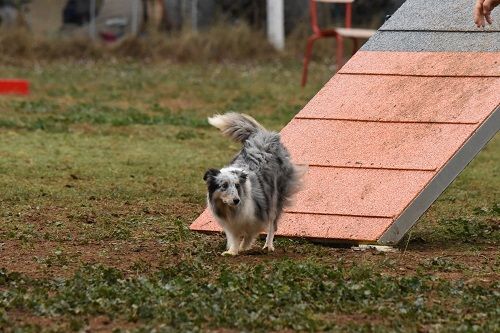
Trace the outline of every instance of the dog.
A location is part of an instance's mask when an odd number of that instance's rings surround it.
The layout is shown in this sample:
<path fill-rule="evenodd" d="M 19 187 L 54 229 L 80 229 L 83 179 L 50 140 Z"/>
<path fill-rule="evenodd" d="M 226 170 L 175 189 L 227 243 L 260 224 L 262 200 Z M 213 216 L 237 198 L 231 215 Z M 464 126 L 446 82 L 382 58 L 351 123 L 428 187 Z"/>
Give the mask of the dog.
<path fill-rule="evenodd" d="M 263 248 L 270 252 L 274 251 L 273 239 L 278 227 L 278 222 L 284 208 L 293 204 L 293 197 L 301 188 L 305 167 L 293 164 L 286 148 L 281 142 L 279 133 L 267 130 L 254 119 L 248 115 L 230 112 L 223 115 L 218 115 L 208 118 L 209 123 L 220 130 L 224 135 L 243 145 L 241 149 L 229 164 L 221 169 L 208 169 L 203 178 L 207 186 L 207 204 L 213 215 L 225 232 L 227 240 L 227 250 L 221 255 L 236 255 L 241 251 L 249 250 L 260 233 L 267 231 L 267 237 Z"/>

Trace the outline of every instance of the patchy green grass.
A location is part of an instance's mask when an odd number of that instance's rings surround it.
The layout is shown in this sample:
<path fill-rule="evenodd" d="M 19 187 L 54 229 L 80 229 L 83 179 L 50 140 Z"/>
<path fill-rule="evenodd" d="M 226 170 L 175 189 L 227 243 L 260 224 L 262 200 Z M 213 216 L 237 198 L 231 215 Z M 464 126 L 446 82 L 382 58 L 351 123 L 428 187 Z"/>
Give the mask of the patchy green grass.
<path fill-rule="evenodd" d="M 25 332 L 82 330 L 177 331 L 283 331 L 290 330 L 443 332 L 498 331 L 500 327 L 499 297 L 500 183 L 500 139 L 496 136 L 423 217 L 400 247 L 406 252 L 379 255 L 323 246 L 300 240 L 278 239 L 277 252 L 271 255 L 255 252 L 235 259 L 218 256 L 224 246 L 223 236 L 192 234 L 187 226 L 204 208 L 205 189 L 201 177 L 206 168 L 224 165 L 239 147 L 206 125 L 206 116 L 231 110 L 250 113 L 266 126 L 279 131 L 331 76 L 323 66 L 313 64 L 308 88 L 299 88 L 300 68 L 297 63 L 184 65 L 165 63 L 147 64 L 119 63 L 59 63 L 43 66 L 0 68 L 0 76 L 30 78 L 34 92 L 28 97 L 0 96 L 0 331 Z"/>
<path fill-rule="evenodd" d="M 479 329 L 490 332 L 500 329 L 498 320 L 499 281 L 483 285 L 467 285 L 460 281 L 450 281 L 426 275 L 387 277 L 366 267 L 345 268 L 341 263 L 330 267 L 315 261 L 298 262 L 286 260 L 269 264 L 230 266 L 211 264 L 199 260 L 166 268 L 148 276 L 126 277 L 118 270 L 100 267 L 84 267 L 71 278 L 64 280 L 35 280 L 0 271 L 0 286 L 8 288 L 2 295 L 2 303 L 8 309 L 13 308 L 40 316 L 58 317 L 65 316 L 70 322 L 66 324 L 74 330 L 88 326 L 87 317 L 105 314 L 112 319 L 119 318 L 135 323 L 146 323 L 139 331 L 147 332 L 154 328 L 160 328 L 183 331 L 224 327 L 240 330 L 263 331 L 290 329 L 303 331 L 336 330 L 386 331 L 389 326 L 401 331 L 426 330 L 447 330 L 451 325 L 454 331 L 470 332 Z M 344 320 L 331 320 L 337 316 Z M 435 318 L 442 318 L 442 323 Z"/>

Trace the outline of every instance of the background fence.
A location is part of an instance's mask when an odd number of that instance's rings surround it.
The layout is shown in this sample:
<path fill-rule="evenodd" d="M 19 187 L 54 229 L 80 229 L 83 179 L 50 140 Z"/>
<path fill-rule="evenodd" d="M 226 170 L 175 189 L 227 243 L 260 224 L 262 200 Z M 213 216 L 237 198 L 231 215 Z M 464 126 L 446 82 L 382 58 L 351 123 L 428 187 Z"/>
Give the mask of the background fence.
<path fill-rule="evenodd" d="M 23 25 L 28 27 L 33 34 L 45 36 L 79 36 L 84 35 L 109 41 L 113 41 L 130 34 L 134 35 L 153 30 L 162 31 L 178 31 L 186 28 L 203 32 L 221 22 L 229 25 L 243 22 L 256 30 L 264 30 L 266 26 L 266 0 L 69 0 L 2 0 L 0 4 L 0 17 L 2 28 Z M 382 23 L 385 15 L 392 13 L 404 0 L 356 0 L 353 9 L 353 22 L 355 26 L 375 28 Z M 308 0 L 284 0 L 285 31 L 288 36 L 299 26 L 308 24 Z M 339 6 L 320 4 L 318 8 L 322 24 L 334 24 L 342 19 L 343 11 Z"/>

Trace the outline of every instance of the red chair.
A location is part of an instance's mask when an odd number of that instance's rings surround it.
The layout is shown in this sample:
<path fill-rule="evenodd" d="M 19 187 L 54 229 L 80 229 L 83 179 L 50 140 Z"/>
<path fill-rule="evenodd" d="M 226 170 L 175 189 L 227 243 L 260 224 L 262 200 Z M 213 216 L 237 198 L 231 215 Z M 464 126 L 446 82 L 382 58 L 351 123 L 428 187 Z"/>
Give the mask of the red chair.
<path fill-rule="evenodd" d="M 322 38 L 334 37 L 336 40 L 336 53 L 337 71 L 343 66 L 343 55 L 344 51 L 343 38 L 350 38 L 353 42 L 353 54 L 358 50 L 358 39 L 368 39 L 377 31 L 369 29 L 360 29 L 351 27 L 352 19 L 352 4 L 355 0 L 309 0 L 310 6 L 310 10 L 311 26 L 313 33 L 308 39 L 304 59 L 302 81 L 301 83 L 304 87 L 307 81 L 308 69 L 308 65 L 311 57 L 313 45 L 316 40 Z M 345 20 L 344 27 L 338 27 L 330 29 L 321 29 L 318 24 L 317 11 L 317 2 L 341 4 L 345 4 Z"/>

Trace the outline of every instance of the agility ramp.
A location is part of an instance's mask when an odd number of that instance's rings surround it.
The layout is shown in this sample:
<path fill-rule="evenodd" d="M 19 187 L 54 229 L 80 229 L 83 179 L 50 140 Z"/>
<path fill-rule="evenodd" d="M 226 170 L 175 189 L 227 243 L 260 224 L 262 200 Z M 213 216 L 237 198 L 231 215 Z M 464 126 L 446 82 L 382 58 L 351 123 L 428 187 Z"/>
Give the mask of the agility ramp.
<path fill-rule="evenodd" d="M 500 127 L 500 12 L 494 12 L 495 24 L 483 30 L 475 28 L 472 19 L 473 0 L 408 0 L 379 30 L 363 47 L 317 94 L 282 131 L 282 140 L 289 149 L 295 163 L 309 165 L 305 189 L 298 194 L 296 205 L 286 210 L 280 222 L 278 235 L 319 239 L 335 242 L 392 244 L 397 243 L 461 171 L 498 131 Z M 192 231 L 212 232 L 221 230 L 207 209 L 191 226 Z"/>

